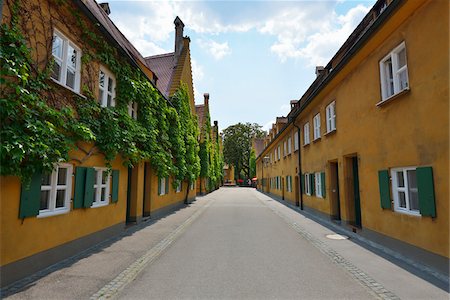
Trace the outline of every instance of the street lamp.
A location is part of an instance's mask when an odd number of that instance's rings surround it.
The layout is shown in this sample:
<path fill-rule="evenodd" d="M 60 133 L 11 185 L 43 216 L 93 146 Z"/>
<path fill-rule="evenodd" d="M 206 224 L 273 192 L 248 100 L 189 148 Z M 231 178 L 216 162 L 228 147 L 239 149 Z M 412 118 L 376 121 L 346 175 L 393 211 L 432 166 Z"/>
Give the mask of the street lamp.
<path fill-rule="evenodd" d="M 263 174 L 264 166 L 268 164 L 269 160 L 269 156 L 265 156 L 264 158 L 263 156 L 262 163 L 262 192 L 264 192 L 264 176 Z"/>

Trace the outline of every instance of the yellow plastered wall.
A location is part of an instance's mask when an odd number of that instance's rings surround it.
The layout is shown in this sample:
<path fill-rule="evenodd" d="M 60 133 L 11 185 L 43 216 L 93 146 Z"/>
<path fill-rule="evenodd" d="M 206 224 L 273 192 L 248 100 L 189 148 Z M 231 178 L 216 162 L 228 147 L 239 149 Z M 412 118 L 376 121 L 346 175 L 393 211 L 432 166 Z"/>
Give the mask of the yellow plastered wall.
<path fill-rule="evenodd" d="M 449 149 L 448 141 L 449 127 L 449 75 L 448 32 L 436 28 L 448 28 L 448 4 L 444 1 L 407 1 L 316 97 L 295 122 L 301 127 L 308 120 L 311 127 L 310 136 L 313 140 L 313 118 L 317 111 L 321 113 L 322 139 L 302 148 L 302 172 L 326 171 L 327 198 L 323 199 L 304 195 L 305 205 L 330 215 L 329 190 L 330 185 L 329 162 L 334 160 L 338 161 L 341 212 L 343 220 L 352 221 L 351 169 L 348 164 L 348 158 L 357 154 L 358 158 L 362 227 L 381 233 L 444 256 L 449 257 L 449 199 L 448 195 Z M 378 181 L 378 171 L 396 167 L 431 166 L 433 170 L 437 218 L 411 216 L 381 208 Z M 406 47 L 410 91 L 380 106 L 375 105 L 381 101 L 379 61 L 404 40 Z M 332 101 L 336 101 L 336 133 L 325 135 L 325 107 Z"/>
<path fill-rule="evenodd" d="M 0 258 L 2 266 L 18 260 L 63 244 L 118 224 L 125 223 L 127 195 L 127 168 L 123 166 L 121 159 L 117 159 L 112 162 L 112 168 L 120 171 L 119 184 L 119 201 L 102 207 L 71 209 L 68 213 L 43 218 L 31 217 L 19 220 L 19 212 L 21 185 L 19 178 L 9 176 L 1 178 L 0 186 L 1 206 L 1 232 L 0 237 L 1 245 Z M 104 155 L 98 154 L 88 158 L 82 165 L 86 167 L 105 167 Z M 72 151 L 69 157 L 81 159 L 87 155 L 80 151 Z M 74 166 L 74 172 L 78 163 L 71 161 Z M 89 148 L 89 144 L 83 144 L 83 148 Z M 72 195 L 75 186 L 73 176 Z"/>
<path fill-rule="evenodd" d="M 272 144 L 261 153 L 257 160 L 257 176 L 259 179 L 266 178 L 266 184 L 264 187 L 264 191 L 285 199 L 287 201 L 293 204 L 296 202 L 295 187 L 295 176 L 297 175 L 298 167 L 298 151 L 294 151 L 294 135 L 297 134 L 297 129 L 291 124 L 274 140 Z M 272 159 L 272 162 L 269 162 L 262 168 L 262 159 L 266 156 L 274 158 L 274 152 L 278 147 L 280 145 L 280 160 L 276 159 L 277 160 Z M 273 178 L 280 175 L 282 179 L 281 187 L 277 190 L 275 186 L 270 186 L 270 178 Z M 291 154 L 284 156 L 283 148 L 284 146 L 284 141 L 287 141 L 288 137 L 291 137 Z M 286 176 L 292 176 L 292 191 L 287 191 L 287 180 Z M 262 188 L 261 181 L 259 181 L 258 189 Z"/>

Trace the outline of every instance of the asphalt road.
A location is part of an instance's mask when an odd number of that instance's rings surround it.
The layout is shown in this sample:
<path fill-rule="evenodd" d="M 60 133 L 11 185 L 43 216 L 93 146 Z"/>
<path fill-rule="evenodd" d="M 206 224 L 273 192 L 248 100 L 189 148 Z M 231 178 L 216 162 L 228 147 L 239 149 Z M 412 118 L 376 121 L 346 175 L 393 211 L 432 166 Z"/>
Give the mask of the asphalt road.
<path fill-rule="evenodd" d="M 209 196 L 210 205 L 203 212 L 169 248 L 138 275 L 136 279 L 127 285 L 117 297 L 121 299 L 298 299 L 369 299 L 373 297 L 368 290 L 350 276 L 347 272 L 300 235 L 279 216 L 269 209 L 256 195 L 251 189 L 239 188 L 229 188 L 220 190 Z"/>

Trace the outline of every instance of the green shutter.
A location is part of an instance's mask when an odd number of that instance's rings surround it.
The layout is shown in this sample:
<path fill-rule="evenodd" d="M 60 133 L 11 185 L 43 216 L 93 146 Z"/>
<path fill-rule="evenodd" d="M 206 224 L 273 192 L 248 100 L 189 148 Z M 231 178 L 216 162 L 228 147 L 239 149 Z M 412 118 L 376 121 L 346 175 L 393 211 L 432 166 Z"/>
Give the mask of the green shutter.
<path fill-rule="evenodd" d="M 161 195 L 161 178 L 158 177 L 158 195 Z"/>
<path fill-rule="evenodd" d="M 42 177 L 42 172 L 36 172 L 32 177 L 31 182 L 28 186 L 23 184 L 22 185 L 20 200 L 19 214 L 19 218 L 23 218 L 27 217 L 36 216 L 39 214 L 40 202 L 41 185 Z"/>
<path fill-rule="evenodd" d="M 435 199 L 434 186 L 433 178 L 432 167 L 418 167 L 416 170 L 417 182 L 419 202 L 419 206 L 420 212 L 422 216 L 427 216 L 436 217 Z"/>
<path fill-rule="evenodd" d="M 321 178 L 321 182 L 322 196 L 324 199 L 326 196 L 326 192 L 325 177 L 325 172 L 321 172 L 320 174 Z"/>
<path fill-rule="evenodd" d="M 316 174 L 312 173 L 310 175 L 310 189 L 311 195 L 315 195 L 315 175 Z"/>
<path fill-rule="evenodd" d="M 169 177 L 166 177 L 165 186 L 165 194 L 169 194 Z"/>
<path fill-rule="evenodd" d="M 381 207 L 384 209 L 390 209 L 391 207 L 391 202 L 389 188 L 389 174 L 388 170 L 380 170 L 379 172 L 378 170 L 379 189 L 380 195 Z"/>
<path fill-rule="evenodd" d="M 304 193 L 305 191 L 305 174 L 301 174 L 300 176 L 301 184 L 301 193 Z"/>
<path fill-rule="evenodd" d="M 87 208 L 91 207 L 94 200 L 95 193 L 94 184 L 95 180 L 96 172 L 94 168 L 86 168 L 85 184 L 85 188 L 83 204 L 84 207 Z"/>
<path fill-rule="evenodd" d="M 83 207 L 85 190 L 86 172 L 87 168 L 85 167 L 76 167 L 75 170 L 75 188 L 73 202 L 73 207 L 74 209 Z"/>
<path fill-rule="evenodd" d="M 111 198 L 111 202 L 114 203 L 118 202 L 119 196 L 119 174 L 120 174 L 119 170 L 112 170 L 112 187 Z"/>

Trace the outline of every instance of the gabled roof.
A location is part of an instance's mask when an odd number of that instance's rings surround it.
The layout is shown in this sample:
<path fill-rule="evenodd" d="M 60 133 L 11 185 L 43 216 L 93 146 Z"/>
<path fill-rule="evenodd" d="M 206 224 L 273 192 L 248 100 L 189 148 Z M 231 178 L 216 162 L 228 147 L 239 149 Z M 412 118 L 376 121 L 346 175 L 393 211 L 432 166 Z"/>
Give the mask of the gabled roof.
<path fill-rule="evenodd" d="M 158 79 L 156 84 L 158 89 L 167 97 L 169 97 L 170 86 L 172 81 L 172 78 L 176 65 L 175 52 L 158 55 L 151 56 L 144 58 L 147 65 L 156 75 Z"/>

